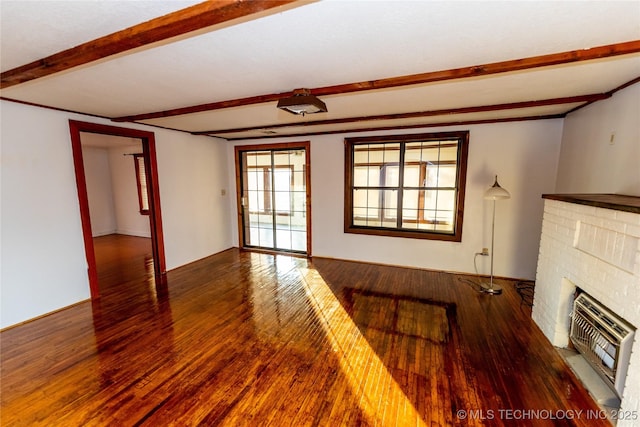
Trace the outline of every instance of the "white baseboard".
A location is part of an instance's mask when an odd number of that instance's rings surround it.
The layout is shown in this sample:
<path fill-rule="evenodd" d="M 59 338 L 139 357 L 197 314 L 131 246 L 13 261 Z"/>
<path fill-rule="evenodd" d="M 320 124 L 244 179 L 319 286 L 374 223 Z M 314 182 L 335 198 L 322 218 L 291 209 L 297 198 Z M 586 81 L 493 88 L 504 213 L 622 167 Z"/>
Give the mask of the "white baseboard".
<path fill-rule="evenodd" d="M 92 237 L 99 237 L 117 233 L 117 230 L 115 229 L 110 229 L 112 230 L 107 230 L 97 231 L 92 233 Z"/>
<path fill-rule="evenodd" d="M 152 237 L 150 231 L 127 230 L 126 230 L 119 229 L 115 231 L 116 234 L 120 234 L 139 237 L 144 237 L 148 238 Z"/>

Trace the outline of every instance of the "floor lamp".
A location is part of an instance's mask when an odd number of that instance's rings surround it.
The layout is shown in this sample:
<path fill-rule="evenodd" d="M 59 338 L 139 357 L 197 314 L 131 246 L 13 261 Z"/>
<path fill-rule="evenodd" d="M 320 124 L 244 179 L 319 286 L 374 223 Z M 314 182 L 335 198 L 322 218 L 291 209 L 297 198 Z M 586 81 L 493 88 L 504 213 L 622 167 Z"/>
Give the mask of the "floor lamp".
<path fill-rule="evenodd" d="M 491 250 L 490 255 L 491 259 L 490 263 L 490 283 L 481 283 L 482 291 L 485 293 L 493 295 L 498 295 L 502 293 L 502 289 L 499 285 L 494 285 L 493 281 L 494 277 L 494 242 L 495 234 L 496 200 L 510 199 L 510 193 L 498 184 L 497 176 L 496 174 L 494 184 L 484 193 L 484 200 L 493 200 L 492 226 L 491 231 Z"/>

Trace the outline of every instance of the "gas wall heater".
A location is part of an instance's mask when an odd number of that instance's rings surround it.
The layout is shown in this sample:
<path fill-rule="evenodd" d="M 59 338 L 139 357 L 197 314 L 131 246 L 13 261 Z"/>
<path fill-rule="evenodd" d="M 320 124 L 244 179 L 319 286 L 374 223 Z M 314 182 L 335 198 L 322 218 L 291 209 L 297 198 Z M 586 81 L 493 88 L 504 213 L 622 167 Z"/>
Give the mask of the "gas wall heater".
<path fill-rule="evenodd" d="M 635 333 L 635 328 L 613 313 L 590 296 L 583 292 L 574 299 L 570 333 L 570 338 L 575 347 L 618 396 L 622 397 L 625 380 Z"/>

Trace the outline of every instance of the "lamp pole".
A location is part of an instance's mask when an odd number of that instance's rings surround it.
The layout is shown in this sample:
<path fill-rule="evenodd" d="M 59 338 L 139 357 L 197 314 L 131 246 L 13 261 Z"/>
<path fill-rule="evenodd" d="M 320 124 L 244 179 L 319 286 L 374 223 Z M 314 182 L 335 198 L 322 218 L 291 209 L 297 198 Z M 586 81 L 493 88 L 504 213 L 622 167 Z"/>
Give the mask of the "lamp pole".
<path fill-rule="evenodd" d="M 496 205 L 496 200 L 501 199 L 506 199 L 510 198 L 509 192 L 500 186 L 498 183 L 496 174 L 493 186 L 486 191 L 484 197 L 487 200 L 492 200 L 493 204 L 492 209 L 491 245 L 490 276 L 490 283 L 481 283 L 482 291 L 492 295 L 498 295 L 502 293 L 502 289 L 499 285 L 494 285 L 494 253 L 495 231 Z"/>
<path fill-rule="evenodd" d="M 494 252 L 495 230 L 496 204 L 496 199 L 493 199 L 492 227 L 491 229 L 492 233 L 491 246 L 490 273 L 490 282 L 488 287 L 483 287 L 483 292 L 491 294 L 498 294 L 502 293 L 502 288 L 499 286 L 494 287 L 493 279 L 494 277 Z"/>

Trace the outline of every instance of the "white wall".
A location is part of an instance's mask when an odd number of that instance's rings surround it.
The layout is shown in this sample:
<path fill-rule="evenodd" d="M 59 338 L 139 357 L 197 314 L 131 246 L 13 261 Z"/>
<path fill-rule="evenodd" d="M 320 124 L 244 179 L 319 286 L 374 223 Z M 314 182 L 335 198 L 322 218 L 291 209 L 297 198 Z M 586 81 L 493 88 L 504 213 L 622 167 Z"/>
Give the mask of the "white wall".
<path fill-rule="evenodd" d="M 371 132 L 366 135 L 376 135 L 464 130 L 470 130 L 469 160 L 468 164 L 462 242 L 449 242 L 350 234 L 343 233 L 344 155 L 344 138 L 349 134 L 291 138 L 283 139 L 282 142 L 311 140 L 312 238 L 312 255 L 441 270 L 474 273 L 473 254 L 490 245 L 491 204 L 483 199 L 483 192 L 492 185 L 494 174 L 498 174 L 500 183 L 511 192 L 512 199 L 497 202 L 497 219 L 495 261 L 495 275 L 531 279 L 535 276 L 543 209 L 542 194 L 554 191 L 563 120 L 548 120 L 403 131 Z M 237 211 L 234 200 L 230 200 L 234 244 L 238 246 Z M 488 257 L 478 257 L 479 272 L 488 274 Z M 233 164 L 234 149 L 231 145 L 228 150 L 229 164 Z M 229 187 L 235 182 L 234 171 L 229 168 Z M 243 143 L 256 144 L 260 141 L 252 140 Z M 281 142 L 271 138 L 268 143 Z"/>
<path fill-rule="evenodd" d="M 109 161 L 111 176 L 111 183 L 113 191 L 114 208 L 116 220 L 116 233 L 120 234 L 144 237 L 151 237 L 149 216 L 140 214 L 134 158 L 123 154 L 138 153 L 142 153 L 142 145 L 140 141 L 139 145 L 113 147 L 108 150 L 109 154 Z"/>
<path fill-rule="evenodd" d="M 92 236 L 96 237 L 115 233 L 117 229 L 110 170 L 108 149 L 104 148 L 83 146 L 82 149 L 88 200 L 91 220 Z"/>
<path fill-rule="evenodd" d="M 123 137 L 114 137 L 118 144 L 108 148 L 83 145 L 82 149 L 93 237 L 116 233 L 120 234 L 144 237 L 151 237 L 149 216 L 140 214 L 136 180 L 134 158 L 124 154 L 142 153 L 142 144 L 139 139 L 131 138 L 131 146 L 122 145 Z M 94 134 L 81 133 L 82 143 L 91 138 Z"/>
<path fill-rule="evenodd" d="M 161 132 L 157 130 L 156 139 L 163 219 L 167 268 L 171 269 L 232 247 L 231 232 L 229 225 L 232 221 L 228 207 L 229 197 L 229 185 L 227 179 L 228 170 L 234 170 L 227 163 L 226 151 L 228 142 L 206 137 L 196 137 L 185 133 L 171 132 L 171 138 L 159 138 Z M 226 194 L 222 196 L 222 189 Z"/>
<path fill-rule="evenodd" d="M 32 107 L 1 101 L 1 121 L 0 132 L 2 144 L 1 171 L 1 266 L 1 308 L 0 319 L 2 328 L 80 301 L 89 297 L 87 271 L 70 139 L 69 127 L 66 115 Z"/>
<path fill-rule="evenodd" d="M 568 115 L 565 119 L 556 188 L 556 193 L 610 193 L 640 196 L 640 83 L 631 86 L 616 93 L 609 99 L 597 102 Z M 610 143 L 611 133 L 615 133 L 613 144 Z"/>
<path fill-rule="evenodd" d="M 0 327 L 6 327 L 89 298 L 89 289 L 68 121 L 72 119 L 114 125 L 109 120 L 1 101 L 1 151 L 1 257 L 0 288 L 1 302 Z M 232 246 L 227 196 L 222 197 L 219 191 L 227 186 L 226 141 L 138 125 L 121 125 L 155 132 L 167 267 L 172 268 L 202 258 Z"/>

